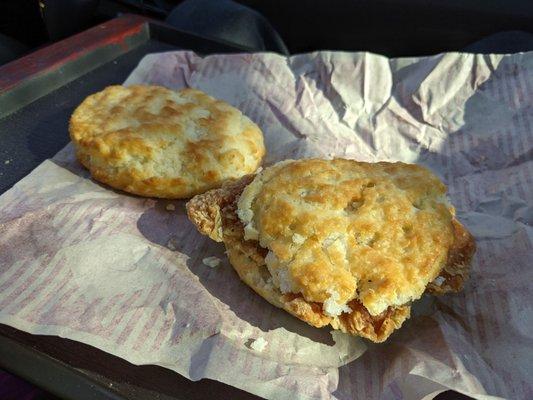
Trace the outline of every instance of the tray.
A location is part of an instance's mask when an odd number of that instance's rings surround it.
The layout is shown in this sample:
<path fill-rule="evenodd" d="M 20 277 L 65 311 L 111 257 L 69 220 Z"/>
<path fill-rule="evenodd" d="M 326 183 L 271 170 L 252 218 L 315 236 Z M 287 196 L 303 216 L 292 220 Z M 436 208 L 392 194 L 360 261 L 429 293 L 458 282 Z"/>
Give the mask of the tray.
<path fill-rule="evenodd" d="M 122 83 L 145 54 L 186 48 L 201 54 L 252 51 L 247 48 L 207 39 L 180 31 L 159 22 L 135 15 L 125 15 L 67 39 L 44 48 L 0 68 L 0 194 L 6 191 L 46 159 L 54 155 L 68 143 L 68 120 L 75 107 L 87 96 L 109 85 Z M 0 368 L 9 371 L 62 398 L 79 400 L 90 399 L 134 399 L 189 400 L 215 398 L 241 400 L 259 399 L 254 395 L 216 381 L 206 379 L 196 382 L 192 382 L 172 371 L 154 365 L 138 366 L 88 345 L 54 336 L 31 335 L 0 323 Z M 469 398 L 451 391 L 436 396 L 437 400 Z"/>

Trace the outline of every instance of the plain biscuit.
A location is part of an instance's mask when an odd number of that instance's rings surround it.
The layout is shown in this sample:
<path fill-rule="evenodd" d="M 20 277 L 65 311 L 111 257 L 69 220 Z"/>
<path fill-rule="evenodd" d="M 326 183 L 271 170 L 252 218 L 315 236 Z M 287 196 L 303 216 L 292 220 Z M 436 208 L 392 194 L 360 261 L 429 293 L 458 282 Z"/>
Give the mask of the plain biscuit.
<path fill-rule="evenodd" d="M 342 159 L 328 160 L 309 159 L 281 162 L 257 174 L 194 197 L 187 205 L 189 217 L 202 233 L 225 243 L 230 261 L 242 280 L 268 301 L 316 327 L 331 324 L 334 328 L 378 342 L 383 341 L 409 317 L 411 304 L 426 292 L 437 294 L 460 290 L 468 274 L 470 261 L 475 249 L 473 238 L 454 216 L 454 210 L 446 198 L 446 186 L 428 170 L 420 166 L 401 163 L 366 163 Z"/>
<path fill-rule="evenodd" d="M 115 188 L 139 195 L 166 198 L 186 198 L 219 186 L 224 182 L 237 179 L 257 170 L 265 153 L 262 131 L 237 109 L 198 90 L 190 89 L 175 91 L 159 86 L 111 86 L 85 99 L 72 115 L 69 128 L 79 161 L 89 170 L 94 178 Z"/>

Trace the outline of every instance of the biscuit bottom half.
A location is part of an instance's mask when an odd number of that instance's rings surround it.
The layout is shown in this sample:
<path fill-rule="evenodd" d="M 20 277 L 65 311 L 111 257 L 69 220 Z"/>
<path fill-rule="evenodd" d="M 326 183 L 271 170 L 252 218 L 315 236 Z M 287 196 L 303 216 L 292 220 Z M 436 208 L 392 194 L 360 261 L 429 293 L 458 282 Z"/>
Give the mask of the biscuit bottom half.
<path fill-rule="evenodd" d="M 306 301 L 300 293 L 282 293 L 280 289 L 273 285 L 265 260 L 268 250 L 261 247 L 256 240 L 244 240 L 244 227 L 237 215 L 237 202 L 244 189 L 255 177 L 251 175 L 195 197 L 186 204 L 189 218 L 196 226 L 200 232 L 214 240 L 225 244 L 230 262 L 242 280 L 270 303 L 285 310 L 294 316 L 317 328 L 329 325 L 343 332 L 366 338 L 374 342 L 383 342 L 410 317 L 411 304 L 407 304 L 388 308 L 380 314 L 373 315 L 357 300 L 352 300 L 347 304 L 351 311 L 332 317 L 325 314 L 321 303 Z M 460 291 L 468 275 L 469 263 L 460 262 L 467 256 L 471 256 L 474 250 L 474 246 L 471 236 L 455 218 L 453 222 L 455 242 L 449 253 L 447 263 L 435 280 L 427 285 L 426 292 L 432 294 L 441 294 Z"/>

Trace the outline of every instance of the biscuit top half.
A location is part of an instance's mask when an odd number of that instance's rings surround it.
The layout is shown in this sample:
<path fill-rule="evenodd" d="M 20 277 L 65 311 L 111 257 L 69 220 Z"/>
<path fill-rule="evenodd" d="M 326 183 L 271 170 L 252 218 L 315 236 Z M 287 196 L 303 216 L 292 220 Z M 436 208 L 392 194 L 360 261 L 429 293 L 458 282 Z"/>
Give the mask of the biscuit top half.
<path fill-rule="evenodd" d="M 322 303 L 326 315 L 334 316 L 350 311 L 347 302 L 353 299 L 359 300 L 372 315 L 378 315 L 389 307 L 402 305 L 421 297 L 428 283 L 434 280 L 446 263 L 448 252 L 454 241 L 452 221 L 455 212 L 446 199 L 446 186 L 428 170 L 420 166 L 401 163 L 366 163 L 340 159 L 330 160 L 307 159 L 296 161 L 284 161 L 262 171 L 244 190 L 238 202 L 238 214 L 245 227 L 245 239 L 258 241 L 261 246 L 269 250 L 265 260 L 273 282 L 283 293 L 301 293 L 306 301 Z"/>
<path fill-rule="evenodd" d="M 70 123 L 70 135 L 77 149 L 78 157 L 97 179 L 121 189 L 143 195 L 177 198 L 188 197 L 219 185 L 227 179 L 235 179 L 255 171 L 260 164 L 265 152 L 262 133 L 258 127 L 237 109 L 198 90 L 190 89 L 175 91 L 159 86 L 134 85 L 129 87 L 111 86 L 87 98 L 73 113 Z"/>

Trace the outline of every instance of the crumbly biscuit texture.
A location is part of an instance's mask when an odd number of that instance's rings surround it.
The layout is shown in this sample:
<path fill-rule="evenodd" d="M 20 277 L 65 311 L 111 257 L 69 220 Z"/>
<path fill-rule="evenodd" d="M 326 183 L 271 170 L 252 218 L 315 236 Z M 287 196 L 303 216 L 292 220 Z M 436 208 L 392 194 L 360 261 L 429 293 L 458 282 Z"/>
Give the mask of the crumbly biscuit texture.
<path fill-rule="evenodd" d="M 237 109 L 198 90 L 190 89 L 175 91 L 157 86 L 134 85 L 129 87 L 111 86 L 86 98 L 73 114 L 70 121 L 70 136 L 76 147 L 77 156 L 81 163 L 89 169 L 94 178 L 115 188 L 139 195 L 167 198 L 186 198 L 221 185 L 225 181 L 239 178 L 256 170 L 259 166 L 265 153 L 263 138 L 260 129 Z"/>
<path fill-rule="evenodd" d="M 334 328 L 381 343 L 410 316 L 410 301 L 420 297 L 425 292 L 439 294 L 460 290 L 468 274 L 469 266 L 475 247 L 472 237 L 454 217 L 452 208 L 445 199 L 445 186 L 426 169 L 414 165 L 385 163 L 369 164 L 346 160 L 302 160 L 279 163 L 261 172 L 195 197 L 187 205 L 188 215 L 200 232 L 224 243 L 231 263 L 241 279 L 272 304 L 318 328 L 329 324 Z"/>
<path fill-rule="evenodd" d="M 286 162 L 263 170 L 243 192 L 238 205 L 238 214 L 245 225 L 245 239 L 258 240 L 261 246 L 269 250 L 266 263 L 276 285 L 283 293 L 301 293 L 306 300 L 325 304 L 325 313 L 335 316 L 346 310 L 350 301 L 356 298 L 374 316 L 382 313 L 390 306 L 399 306 L 420 298 L 429 282 L 435 279 L 446 264 L 448 252 L 454 241 L 453 221 L 454 211 L 445 197 L 446 187 L 436 176 L 421 166 L 398 163 L 363 163 L 350 160 L 337 159 L 332 161 L 318 160 L 305 160 Z"/>

